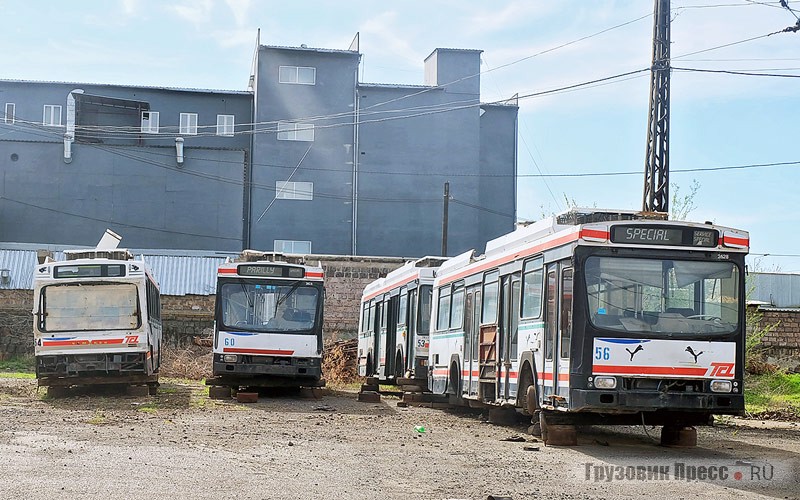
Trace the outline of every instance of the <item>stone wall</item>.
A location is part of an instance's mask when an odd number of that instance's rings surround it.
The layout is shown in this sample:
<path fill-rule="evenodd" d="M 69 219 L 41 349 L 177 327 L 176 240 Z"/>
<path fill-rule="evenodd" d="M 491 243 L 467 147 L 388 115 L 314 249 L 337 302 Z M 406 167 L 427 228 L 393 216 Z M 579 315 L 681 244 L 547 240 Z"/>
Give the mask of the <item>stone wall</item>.
<path fill-rule="evenodd" d="M 793 357 L 800 360 L 800 308 L 792 309 L 781 308 L 759 307 L 758 312 L 761 316 L 759 327 L 763 328 L 771 325 L 775 325 L 771 331 L 765 334 L 761 341 L 761 345 L 766 348 L 768 353 L 773 356 L 784 357 Z"/>
<path fill-rule="evenodd" d="M 401 266 L 404 261 L 399 258 L 369 258 L 325 256 L 320 261 L 325 273 L 325 283 L 326 289 L 324 330 L 327 340 L 337 340 L 353 338 L 357 334 L 361 293 L 367 284 Z M 164 343 L 166 347 L 183 348 L 204 338 L 210 338 L 213 332 L 214 296 L 188 295 L 184 296 L 162 296 L 162 312 Z M 32 290 L 0 290 L 0 360 L 15 356 L 33 355 L 32 328 Z"/>

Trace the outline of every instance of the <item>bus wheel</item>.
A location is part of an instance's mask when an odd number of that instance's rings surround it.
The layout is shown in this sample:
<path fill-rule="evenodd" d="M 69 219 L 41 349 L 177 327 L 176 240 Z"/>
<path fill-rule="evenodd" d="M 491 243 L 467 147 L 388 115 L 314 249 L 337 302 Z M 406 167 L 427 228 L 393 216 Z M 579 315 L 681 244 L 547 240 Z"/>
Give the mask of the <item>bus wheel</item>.
<path fill-rule="evenodd" d="M 155 383 L 149 383 L 148 386 L 148 391 L 149 395 L 153 396 L 157 395 L 159 385 L 161 385 L 157 382 L 153 382 Z"/>
<path fill-rule="evenodd" d="M 532 384 L 527 387 L 525 395 L 525 402 L 526 410 L 530 415 L 534 415 L 536 411 L 539 407 L 537 390 L 536 385 Z"/>
<path fill-rule="evenodd" d="M 451 366 L 450 371 L 449 381 L 447 393 L 452 394 L 458 397 L 462 396 L 461 395 L 460 384 L 460 374 L 457 366 L 454 362 Z"/>
<path fill-rule="evenodd" d="M 395 364 L 394 370 L 395 380 L 396 381 L 404 376 L 404 368 L 405 368 L 403 360 L 403 355 L 401 351 L 398 351 L 396 355 Z"/>

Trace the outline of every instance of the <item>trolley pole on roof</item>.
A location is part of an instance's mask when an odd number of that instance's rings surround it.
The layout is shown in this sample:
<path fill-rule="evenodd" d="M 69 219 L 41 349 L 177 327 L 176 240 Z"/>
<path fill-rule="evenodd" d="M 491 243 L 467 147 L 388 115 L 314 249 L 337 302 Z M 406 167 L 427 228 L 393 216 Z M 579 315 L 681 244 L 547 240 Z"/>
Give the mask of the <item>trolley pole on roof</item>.
<path fill-rule="evenodd" d="M 643 202 L 643 212 L 669 212 L 669 119 L 670 105 L 669 101 L 670 87 L 670 0 L 654 0 L 654 16 L 653 45 L 650 90 L 650 104 L 648 118 L 647 144 Z"/>
<path fill-rule="evenodd" d="M 442 237 L 441 256 L 446 257 L 447 255 L 448 224 L 449 210 L 449 200 L 450 196 L 449 191 L 449 182 L 445 182 L 444 187 L 443 215 L 442 230 Z"/>

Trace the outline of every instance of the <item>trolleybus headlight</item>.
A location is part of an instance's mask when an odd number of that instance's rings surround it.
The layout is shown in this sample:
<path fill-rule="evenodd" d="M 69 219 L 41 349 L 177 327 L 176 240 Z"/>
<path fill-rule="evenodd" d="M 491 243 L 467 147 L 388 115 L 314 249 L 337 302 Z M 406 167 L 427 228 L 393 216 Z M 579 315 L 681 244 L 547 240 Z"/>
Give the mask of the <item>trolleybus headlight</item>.
<path fill-rule="evenodd" d="M 731 392 L 732 388 L 732 382 L 727 380 L 712 380 L 710 384 L 710 391 L 718 393 L 727 393 Z"/>
<path fill-rule="evenodd" d="M 596 376 L 594 379 L 594 384 L 596 388 L 601 389 L 615 389 L 617 384 L 616 378 L 611 376 Z"/>
<path fill-rule="evenodd" d="M 223 355 L 223 362 L 230 363 L 236 363 L 238 359 L 238 356 L 233 354 L 227 354 Z"/>

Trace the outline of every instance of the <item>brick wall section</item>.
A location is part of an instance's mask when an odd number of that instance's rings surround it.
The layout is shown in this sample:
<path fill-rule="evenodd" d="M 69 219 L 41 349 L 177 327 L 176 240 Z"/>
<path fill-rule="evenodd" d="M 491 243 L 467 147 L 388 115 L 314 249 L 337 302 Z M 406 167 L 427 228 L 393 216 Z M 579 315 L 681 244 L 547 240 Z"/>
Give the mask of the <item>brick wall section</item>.
<path fill-rule="evenodd" d="M 360 299 L 365 286 L 376 279 L 384 277 L 393 270 L 403 265 L 404 261 L 398 258 L 381 258 L 363 259 L 356 257 L 326 257 L 321 262 L 325 275 L 326 296 L 325 303 L 325 320 L 324 329 L 327 339 L 340 340 L 356 337 L 358 329 Z"/>
<path fill-rule="evenodd" d="M 774 310 L 761 308 L 759 311 L 762 315 L 760 326 L 771 325 L 779 325 L 762 338 L 761 344 L 777 354 L 785 355 L 790 354 L 800 355 L 800 309 L 793 310 L 787 309 Z"/>
<path fill-rule="evenodd" d="M 384 276 L 404 263 L 402 258 L 369 258 L 326 256 L 320 259 L 326 277 L 325 318 L 324 330 L 327 339 L 348 339 L 356 336 L 358 327 L 360 298 L 365 286 L 376 279 Z M 215 296 L 187 295 L 185 296 L 162 296 L 162 313 L 164 342 L 167 347 L 184 347 L 192 343 L 194 338 L 212 336 Z M 33 302 L 31 290 L 0 290 L 0 360 L 15 356 L 33 354 L 32 331 L 33 327 L 31 310 Z"/>

